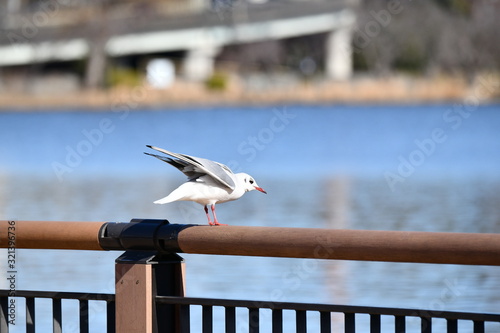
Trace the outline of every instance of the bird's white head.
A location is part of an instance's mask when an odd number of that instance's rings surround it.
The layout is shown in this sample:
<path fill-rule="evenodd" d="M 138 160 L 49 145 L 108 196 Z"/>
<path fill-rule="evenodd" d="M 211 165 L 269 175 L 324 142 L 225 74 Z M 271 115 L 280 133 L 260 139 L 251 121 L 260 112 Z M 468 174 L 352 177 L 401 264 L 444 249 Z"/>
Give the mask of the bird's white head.
<path fill-rule="evenodd" d="M 256 190 L 257 190 L 263 193 L 267 194 L 267 192 L 259 186 L 255 180 L 249 175 L 245 173 L 238 173 L 236 175 L 242 187 L 244 188 L 245 192 Z"/>

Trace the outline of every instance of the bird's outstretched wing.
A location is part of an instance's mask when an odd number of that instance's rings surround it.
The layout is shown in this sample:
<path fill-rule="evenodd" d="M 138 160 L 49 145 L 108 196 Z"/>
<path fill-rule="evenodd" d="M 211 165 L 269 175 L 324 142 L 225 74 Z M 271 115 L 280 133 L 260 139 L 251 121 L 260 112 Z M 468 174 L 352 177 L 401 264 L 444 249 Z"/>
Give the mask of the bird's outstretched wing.
<path fill-rule="evenodd" d="M 145 154 L 155 157 L 174 166 L 186 175 L 190 180 L 194 180 L 204 175 L 208 175 L 218 182 L 232 190 L 235 190 L 235 183 L 231 176 L 233 173 L 228 167 L 220 163 L 205 159 L 182 154 L 174 153 L 161 148 L 155 147 L 147 144 L 147 147 L 168 155 L 172 157 L 162 156 L 145 152 Z"/>

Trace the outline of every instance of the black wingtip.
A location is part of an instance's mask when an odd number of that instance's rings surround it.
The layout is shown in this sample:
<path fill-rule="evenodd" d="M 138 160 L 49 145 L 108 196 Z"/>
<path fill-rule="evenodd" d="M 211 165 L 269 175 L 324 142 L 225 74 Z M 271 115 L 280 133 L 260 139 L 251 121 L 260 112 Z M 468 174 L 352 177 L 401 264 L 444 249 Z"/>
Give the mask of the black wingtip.
<path fill-rule="evenodd" d="M 152 146 L 151 145 L 147 145 L 145 146 L 152 149 Z"/>

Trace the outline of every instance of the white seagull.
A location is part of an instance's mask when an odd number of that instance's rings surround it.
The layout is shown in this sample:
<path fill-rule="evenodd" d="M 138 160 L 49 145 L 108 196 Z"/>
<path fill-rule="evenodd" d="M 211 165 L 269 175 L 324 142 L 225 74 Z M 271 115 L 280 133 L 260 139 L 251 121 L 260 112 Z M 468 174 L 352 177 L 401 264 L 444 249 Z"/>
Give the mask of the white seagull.
<path fill-rule="evenodd" d="M 221 225 L 217 219 L 215 211 L 215 204 L 222 203 L 238 199 L 248 191 L 257 190 L 261 192 L 266 193 L 255 181 L 251 176 L 245 173 L 239 173 L 235 174 L 227 166 L 217 162 L 206 159 L 171 152 L 161 148 L 148 145 L 146 146 L 150 148 L 170 156 L 170 157 L 148 153 L 144 153 L 157 158 L 172 165 L 181 171 L 188 177 L 188 181 L 181 185 L 167 196 L 154 202 L 156 204 L 163 204 L 178 201 L 193 201 L 203 205 L 208 221 L 209 225 Z M 211 221 L 208 211 L 208 205 L 211 206 L 214 222 Z"/>

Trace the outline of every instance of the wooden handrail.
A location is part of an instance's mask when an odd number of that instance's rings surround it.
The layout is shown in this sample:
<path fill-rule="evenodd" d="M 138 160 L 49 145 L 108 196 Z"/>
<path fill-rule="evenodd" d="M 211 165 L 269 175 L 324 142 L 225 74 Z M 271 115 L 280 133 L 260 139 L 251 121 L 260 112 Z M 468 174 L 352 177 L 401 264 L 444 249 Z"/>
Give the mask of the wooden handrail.
<path fill-rule="evenodd" d="M 408 231 L 388 231 L 300 228 L 225 226 L 216 227 L 195 225 L 164 224 L 164 219 L 163 224 L 159 223 L 157 228 L 148 227 L 153 239 L 154 247 L 137 247 L 137 242 L 122 242 L 116 247 L 104 247 L 102 237 L 105 233 L 108 222 L 63 222 L 41 221 L 15 221 L 15 248 L 94 250 L 140 250 L 174 252 L 205 254 L 330 259 L 400 262 L 453 264 L 484 265 L 493 265 L 500 266 L 500 234 L 482 233 L 414 232 Z M 9 248 L 8 221 L 0 221 L 0 247 Z M 135 230 L 130 228 L 127 232 L 128 241 Z M 138 239 L 148 239 L 149 234 L 140 234 Z M 128 223 L 118 223 L 124 226 L 133 225 Z M 133 244 L 129 249 L 125 244 Z M 119 239 L 121 235 L 114 235 Z"/>
<path fill-rule="evenodd" d="M 12 221 L 0 220 L 0 248 L 7 248 L 12 247 L 12 241 L 15 241 L 15 248 L 48 249 L 94 250 L 103 250 L 99 243 L 99 230 L 105 222 L 79 222 L 57 221 Z"/>
<path fill-rule="evenodd" d="M 178 241 L 179 247 L 183 252 L 190 253 L 256 256 L 307 258 L 376 261 L 452 264 L 488 265 L 500 265 L 500 234 L 460 233 L 394 231 L 353 230 L 337 229 L 258 227 L 226 227 L 216 228 L 203 226 L 183 229 L 179 234 Z"/>

